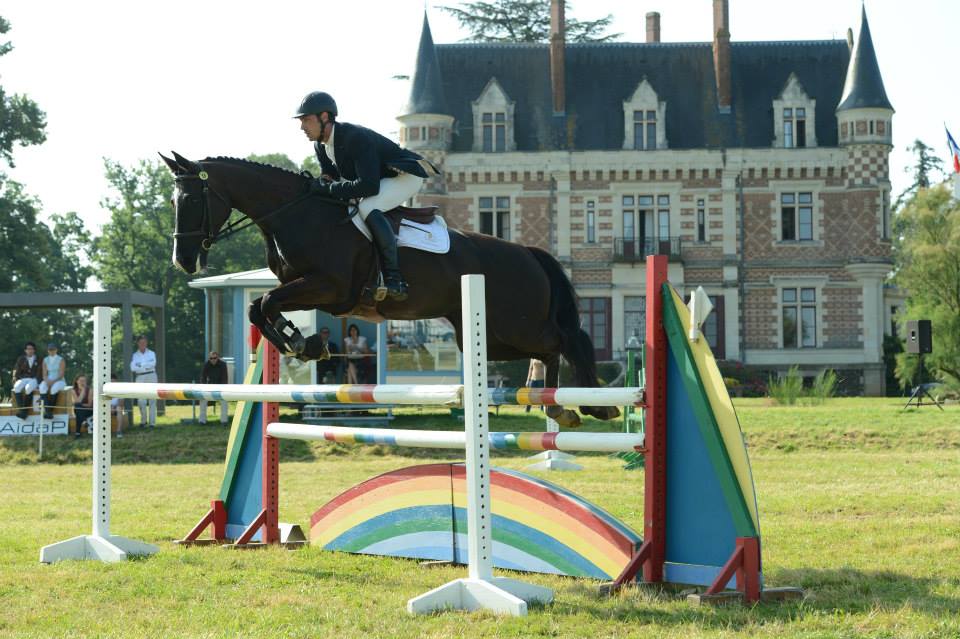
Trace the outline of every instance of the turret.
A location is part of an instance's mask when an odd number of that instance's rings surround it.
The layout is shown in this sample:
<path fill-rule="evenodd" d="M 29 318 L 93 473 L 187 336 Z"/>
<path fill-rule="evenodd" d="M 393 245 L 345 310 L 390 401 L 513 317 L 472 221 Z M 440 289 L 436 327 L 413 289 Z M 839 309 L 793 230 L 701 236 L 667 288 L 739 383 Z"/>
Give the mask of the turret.
<path fill-rule="evenodd" d="M 839 128 L 839 141 L 842 146 L 872 144 L 892 145 L 892 117 L 894 110 L 886 95 L 872 40 L 866 12 L 864 7 L 859 35 L 852 48 L 843 94 L 836 110 Z"/>
<path fill-rule="evenodd" d="M 416 63 L 416 68 L 412 78 L 410 96 L 407 103 L 397 118 L 400 123 L 400 143 L 405 147 L 423 154 L 424 151 L 445 151 L 450 148 L 454 118 L 449 114 L 441 77 L 439 64 L 427 17 L 425 12 Z M 426 153 L 432 160 L 434 154 Z"/>

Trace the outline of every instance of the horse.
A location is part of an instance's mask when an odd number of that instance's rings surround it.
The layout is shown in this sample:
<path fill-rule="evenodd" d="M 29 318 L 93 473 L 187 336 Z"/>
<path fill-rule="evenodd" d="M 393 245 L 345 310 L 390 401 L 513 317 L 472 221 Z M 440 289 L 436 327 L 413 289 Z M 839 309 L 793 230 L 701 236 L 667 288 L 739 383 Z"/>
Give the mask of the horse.
<path fill-rule="evenodd" d="M 458 346 L 463 349 L 460 276 L 466 274 L 486 275 L 487 337 L 488 358 L 495 361 L 536 358 L 544 362 L 548 383 L 558 383 L 561 355 L 572 367 L 576 386 L 599 387 L 592 340 L 581 328 L 577 298 L 571 282 L 556 259 L 542 249 L 517 244 L 484 234 L 450 229 L 450 250 L 442 255 L 406 248 L 399 248 L 400 266 L 410 286 L 409 298 L 402 301 L 387 299 L 377 302 L 361 296 L 374 287 L 379 268 L 374 247 L 352 223 L 348 203 L 309 192 L 310 175 L 237 158 L 213 157 L 193 162 L 174 152 L 173 159 L 161 156 L 175 177 L 174 213 L 175 217 L 173 264 L 189 275 L 203 269 L 213 244 L 249 224 L 257 225 L 265 240 L 267 264 L 281 284 L 250 303 L 248 318 L 280 352 L 308 361 L 328 357 L 319 335 L 305 337 L 282 313 L 318 309 L 336 316 L 351 315 L 371 320 L 445 318 L 454 326 Z M 550 406 L 547 414 L 563 426 L 577 427 L 581 420 L 573 410 Z M 605 420 L 619 416 L 618 408 L 581 406 L 579 412 Z M 234 208 L 248 219 L 227 223 Z"/>

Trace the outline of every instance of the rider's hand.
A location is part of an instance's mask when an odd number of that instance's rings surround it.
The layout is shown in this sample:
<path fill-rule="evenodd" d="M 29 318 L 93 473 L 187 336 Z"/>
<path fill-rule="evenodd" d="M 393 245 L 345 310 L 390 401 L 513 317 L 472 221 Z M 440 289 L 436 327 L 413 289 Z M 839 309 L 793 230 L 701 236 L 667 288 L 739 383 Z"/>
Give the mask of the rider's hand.
<path fill-rule="evenodd" d="M 325 182 L 322 178 L 320 179 L 313 179 L 310 184 L 310 190 L 311 194 L 330 195 L 330 182 Z"/>

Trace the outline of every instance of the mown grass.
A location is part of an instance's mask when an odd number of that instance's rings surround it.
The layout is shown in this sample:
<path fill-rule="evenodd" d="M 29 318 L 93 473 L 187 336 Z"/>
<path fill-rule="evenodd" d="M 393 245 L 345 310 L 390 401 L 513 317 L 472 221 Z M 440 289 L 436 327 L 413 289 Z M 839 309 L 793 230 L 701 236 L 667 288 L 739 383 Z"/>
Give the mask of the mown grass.
<path fill-rule="evenodd" d="M 160 555 L 113 566 L 77 561 L 42 567 L 37 561 L 39 546 L 90 531 L 90 440 L 47 439 L 43 463 L 36 463 L 35 440 L 0 440 L 0 636 L 141 637 L 481 637 L 960 637 L 960 405 L 901 412 L 898 400 L 838 399 L 816 407 L 770 407 L 765 400 L 737 400 L 737 408 L 749 447 L 759 498 L 767 585 L 802 585 L 808 594 L 800 603 L 697 610 L 672 591 L 634 587 L 609 600 L 599 597 L 592 581 L 534 575 L 522 578 L 554 588 L 557 600 L 521 619 L 462 613 L 410 618 L 405 611 L 406 600 L 465 573 L 463 567 L 425 569 L 410 561 L 322 552 L 314 547 L 292 553 L 278 549 L 244 553 L 212 548 L 181 549 L 168 542 L 191 527 L 219 488 L 227 429 L 173 425 L 186 412 L 177 406 L 155 432 L 132 431 L 114 443 L 113 532 L 161 545 Z M 281 448 L 281 519 L 306 524 L 314 510 L 339 492 L 373 475 L 427 460 L 455 460 L 445 452 L 287 442 Z M 642 530 L 643 473 L 622 471 L 620 462 L 603 455 L 579 455 L 586 471 L 548 477 L 606 508 L 637 530 Z M 407 409 L 394 422 L 397 427 L 452 428 L 449 415 Z M 536 430 L 541 418 L 503 408 L 491 424 L 495 430 Z M 521 469 L 527 462 L 521 453 L 499 456 L 497 465 Z M 603 431 L 609 427 L 590 419 L 584 428 Z"/>

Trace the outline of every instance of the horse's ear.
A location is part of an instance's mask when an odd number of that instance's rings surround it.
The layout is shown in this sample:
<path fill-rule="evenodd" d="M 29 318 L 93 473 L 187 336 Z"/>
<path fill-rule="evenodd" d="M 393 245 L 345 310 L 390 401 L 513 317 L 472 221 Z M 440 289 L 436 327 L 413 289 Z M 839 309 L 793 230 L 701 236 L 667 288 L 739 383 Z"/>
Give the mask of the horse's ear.
<path fill-rule="evenodd" d="M 203 168 L 197 163 L 189 160 L 180 155 L 175 151 L 173 151 L 173 155 L 178 165 L 185 171 L 189 173 L 196 174 L 200 172 Z"/>
<path fill-rule="evenodd" d="M 163 155 L 162 153 L 158 153 L 168 167 L 174 175 L 178 175 L 184 173 L 184 169 L 178 165 L 176 161 Z"/>

